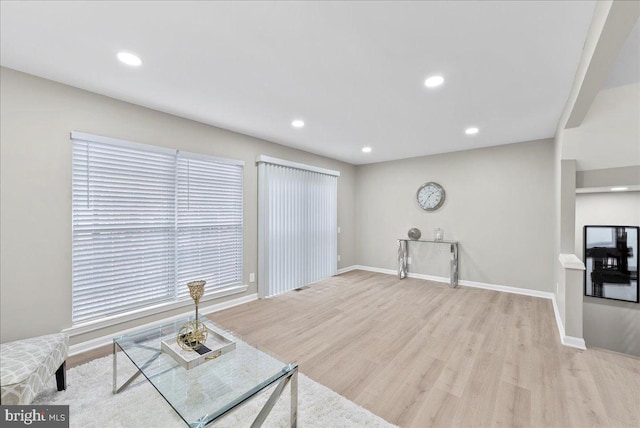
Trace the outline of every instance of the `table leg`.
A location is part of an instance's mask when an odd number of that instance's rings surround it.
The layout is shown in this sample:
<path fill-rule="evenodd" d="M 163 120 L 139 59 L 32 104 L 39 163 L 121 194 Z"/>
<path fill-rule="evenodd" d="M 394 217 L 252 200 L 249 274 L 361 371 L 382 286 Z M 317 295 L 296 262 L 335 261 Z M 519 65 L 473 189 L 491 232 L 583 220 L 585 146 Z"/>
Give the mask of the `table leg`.
<path fill-rule="evenodd" d="M 296 368 L 293 372 L 291 379 L 291 416 L 290 420 L 291 424 L 291 428 L 297 428 L 297 421 L 298 399 L 298 369 Z"/>
<path fill-rule="evenodd" d="M 452 254 L 450 264 L 450 287 L 456 287 L 458 283 L 458 245 L 452 242 L 450 250 Z"/>
<path fill-rule="evenodd" d="M 407 277 L 408 271 L 408 244 L 407 240 L 403 240 L 399 239 L 398 242 L 398 275 L 399 279 L 403 279 Z"/>
<path fill-rule="evenodd" d="M 297 427 L 297 376 L 298 368 L 296 367 L 283 378 L 282 378 L 274 389 L 271 395 L 251 425 L 251 428 L 256 428 L 261 427 L 263 423 L 282 393 L 282 392 L 289 382 L 292 382 L 291 391 L 291 403 L 292 407 L 291 418 L 291 427 Z M 294 412 L 294 404 L 295 406 L 295 415 Z M 295 380 L 295 388 L 293 383 Z"/>
<path fill-rule="evenodd" d="M 116 343 L 117 342 L 113 341 L 113 394 L 117 394 L 117 354 Z"/>
<path fill-rule="evenodd" d="M 152 363 L 160 356 L 162 352 L 158 352 L 155 354 L 126 381 L 123 385 L 118 388 L 117 385 L 117 346 L 114 340 L 113 349 L 113 394 L 117 394 L 128 387 L 135 379 L 141 375 L 143 370 L 145 369 Z"/>

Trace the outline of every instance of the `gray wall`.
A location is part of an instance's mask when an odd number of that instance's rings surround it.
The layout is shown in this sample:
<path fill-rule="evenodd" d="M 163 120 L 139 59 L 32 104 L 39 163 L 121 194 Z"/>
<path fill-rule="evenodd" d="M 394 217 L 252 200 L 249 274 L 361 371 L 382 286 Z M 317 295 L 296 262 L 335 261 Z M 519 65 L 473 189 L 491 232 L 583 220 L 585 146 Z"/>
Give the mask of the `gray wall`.
<path fill-rule="evenodd" d="M 341 227 L 338 244 L 341 268 L 355 264 L 354 192 L 355 188 L 355 166 L 265 141 L 123 102 L 7 69 L 3 67 L 0 71 L 1 112 L 0 155 L 1 159 L 0 280 L 0 338 L 1 342 L 57 331 L 71 326 L 71 148 L 69 133 L 73 130 L 245 161 L 244 238 L 244 282 L 248 285 L 249 273 L 257 271 L 257 170 L 255 160 L 257 155 L 267 155 L 341 171 L 338 183 L 338 222 Z M 81 338 L 82 340 L 132 326 L 128 323 Z M 165 313 L 136 322 L 138 324 L 174 314 Z M 251 283 L 246 294 L 256 293 L 256 283 Z"/>
<path fill-rule="evenodd" d="M 553 279 L 554 259 L 554 147 L 551 139 L 360 166 L 356 177 L 356 257 L 360 265 L 396 270 L 396 239 L 405 236 L 411 227 L 418 227 L 426 238 L 432 238 L 435 227 L 444 229 L 445 239 L 454 239 L 460 241 L 460 279 L 551 292 L 555 288 Z M 409 244 L 413 264 L 409 268 L 410 272 L 444 277 L 448 277 L 448 247 L 428 244 Z M 417 204 L 415 196 L 419 185 L 429 181 L 440 182 L 447 194 L 446 203 L 437 212 L 424 212 Z"/>
<path fill-rule="evenodd" d="M 585 295 L 583 307 L 583 331 L 585 340 L 588 347 L 598 347 L 629 354 L 640 356 L 640 304 L 586 297 Z M 598 193 L 578 194 L 576 198 L 575 253 L 584 261 L 583 246 L 583 235 L 582 231 L 584 225 L 617 225 L 640 226 L 640 192 L 621 192 L 619 193 Z"/>
<path fill-rule="evenodd" d="M 561 172 L 560 181 L 561 189 L 560 212 L 560 228 L 562 232 L 560 236 L 560 253 L 572 254 L 574 250 L 575 209 L 576 183 L 576 160 L 561 160 Z"/>
<path fill-rule="evenodd" d="M 624 167 L 600 169 L 581 171 L 577 171 L 576 176 L 576 187 L 580 188 L 601 187 L 627 185 L 640 185 L 640 166 L 629 166 Z M 640 162 L 640 157 L 637 161 Z M 640 136 L 638 140 L 640 141 Z"/>

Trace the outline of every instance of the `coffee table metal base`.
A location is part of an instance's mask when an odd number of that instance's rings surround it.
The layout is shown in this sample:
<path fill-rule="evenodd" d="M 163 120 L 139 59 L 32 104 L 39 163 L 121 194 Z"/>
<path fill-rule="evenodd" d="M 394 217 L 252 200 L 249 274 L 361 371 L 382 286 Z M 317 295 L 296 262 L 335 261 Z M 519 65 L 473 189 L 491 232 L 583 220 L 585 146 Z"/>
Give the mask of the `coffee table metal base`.
<path fill-rule="evenodd" d="M 261 427 L 273 408 L 286 386 L 290 383 L 291 387 L 290 394 L 291 405 L 290 416 L 290 424 L 291 428 L 297 428 L 298 394 L 298 368 L 296 364 L 291 364 L 292 370 L 284 374 L 281 378 L 276 381 L 277 385 L 269 398 L 262 408 L 252 424 L 250 428 L 256 428 Z M 117 351 L 118 345 L 114 339 L 113 346 L 113 394 L 117 394 L 125 389 L 141 374 L 143 370 L 160 356 L 161 352 L 157 353 L 151 358 L 126 381 L 119 388 L 117 385 Z M 205 422 L 191 424 L 191 427 L 203 427 L 220 419 L 245 404 L 265 390 L 271 387 L 273 382 L 252 395 L 240 401 L 226 412 L 220 415 L 215 419 Z"/>

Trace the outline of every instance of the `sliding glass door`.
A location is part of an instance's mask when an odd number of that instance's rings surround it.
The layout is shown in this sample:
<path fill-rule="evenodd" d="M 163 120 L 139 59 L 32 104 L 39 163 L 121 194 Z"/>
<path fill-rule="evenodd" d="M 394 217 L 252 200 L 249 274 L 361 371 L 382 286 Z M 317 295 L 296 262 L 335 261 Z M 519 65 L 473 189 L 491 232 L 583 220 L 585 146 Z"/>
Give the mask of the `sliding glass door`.
<path fill-rule="evenodd" d="M 337 179 L 339 172 L 309 166 L 266 157 L 261 157 L 258 163 L 259 209 L 259 268 L 258 287 L 260 297 L 269 297 L 336 275 L 337 265 Z"/>

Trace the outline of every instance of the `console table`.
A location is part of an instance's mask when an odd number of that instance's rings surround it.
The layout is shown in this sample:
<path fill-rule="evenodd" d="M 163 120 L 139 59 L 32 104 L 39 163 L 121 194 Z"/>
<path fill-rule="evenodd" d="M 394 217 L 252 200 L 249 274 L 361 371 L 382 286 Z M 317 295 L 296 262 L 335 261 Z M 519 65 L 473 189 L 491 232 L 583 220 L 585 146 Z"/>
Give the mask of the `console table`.
<path fill-rule="evenodd" d="M 413 240 L 401 238 L 402 239 L 398 239 L 398 277 L 402 279 L 406 278 L 408 273 L 408 262 L 407 264 L 409 253 L 408 246 L 408 242 L 423 243 L 446 244 L 450 245 L 451 258 L 450 263 L 450 287 L 455 287 L 458 283 L 458 241 L 440 240 Z"/>

